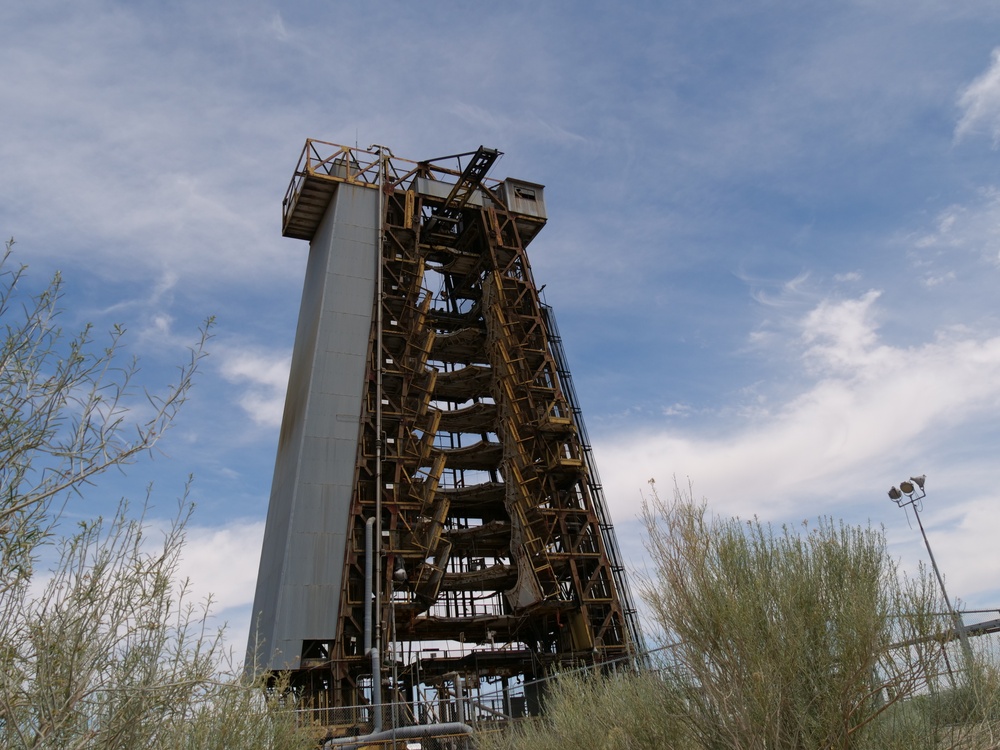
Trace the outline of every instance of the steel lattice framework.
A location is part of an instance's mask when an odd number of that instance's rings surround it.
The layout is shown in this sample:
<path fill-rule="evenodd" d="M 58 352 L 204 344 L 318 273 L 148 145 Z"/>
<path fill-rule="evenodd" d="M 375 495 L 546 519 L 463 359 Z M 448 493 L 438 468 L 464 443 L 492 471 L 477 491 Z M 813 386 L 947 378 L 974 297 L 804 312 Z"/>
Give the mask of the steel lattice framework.
<path fill-rule="evenodd" d="M 343 517 L 317 523 L 338 524 L 343 546 L 327 548 L 340 572 L 335 621 L 317 624 L 301 638 L 301 652 L 278 659 L 267 641 L 271 621 L 294 621 L 298 614 L 282 603 L 277 567 L 296 550 L 290 534 L 266 536 L 260 575 L 273 581 L 270 595 L 259 582 L 256 608 L 263 624 L 251 637 L 262 670 L 290 670 L 292 684 L 318 706 L 349 706 L 371 700 L 372 683 L 389 687 L 389 701 L 408 701 L 418 689 L 446 694 L 460 674 L 467 689 L 499 683 L 506 687 L 540 676 L 556 664 L 604 662 L 635 654 L 642 642 L 618 549 L 551 309 L 541 303 L 525 249 L 546 222 L 542 186 L 510 179 L 499 182 L 486 177 L 500 153 L 488 149 L 422 163 L 398 159 L 381 146 L 364 150 L 308 140 L 283 204 L 283 234 L 314 242 L 338 200 L 345 206 L 375 193 L 374 292 L 364 305 L 370 322 L 364 359 L 351 486 Z M 530 694 L 526 706 L 512 705 L 510 696 L 498 710 L 508 715 L 533 708 Z M 293 431 L 296 408 L 287 404 L 282 440 Z M 288 402 L 306 399 L 295 392 L 298 337 Z M 268 527 L 293 524 L 296 508 L 285 509 L 289 522 L 268 520 Z M 274 488 L 271 504 L 286 503 Z M 303 312 L 299 335 L 311 324 Z"/>

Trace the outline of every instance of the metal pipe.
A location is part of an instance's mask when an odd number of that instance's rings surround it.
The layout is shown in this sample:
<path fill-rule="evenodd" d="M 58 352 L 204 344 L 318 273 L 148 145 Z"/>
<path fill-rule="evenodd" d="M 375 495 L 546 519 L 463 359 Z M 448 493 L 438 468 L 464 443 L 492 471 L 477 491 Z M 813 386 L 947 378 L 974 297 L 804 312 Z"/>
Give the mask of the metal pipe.
<path fill-rule="evenodd" d="M 454 681 L 455 686 L 456 698 L 457 719 L 461 723 L 466 722 L 466 711 L 464 691 L 463 678 L 460 673 L 456 673 Z"/>
<path fill-rule="evenodd" d="M 381 674 L 379 652 L 377 648 L 372 648 L 369 653 L 371 658 L 372 676 L 372 700 L 373 722 L 373 731 L 377 733 L 382 730 L 382 709 L 381 686 Z"/>
<path fill-rule="evenodd" d="M 964 622 L 961 616 L 953 606 L 947 592 L 943 577 L 938 567 L 921 520 L 916 503 L 912 507 L 922 536 L 931 561 L 933 570 L 940 586 L 944 600 L 952 619 L 954 630 L 960 641 L 963 653 L 968 678 L 974 662 L 973 652 L 969 643 Z"/>
<path fill-rule="evenodd" d="M 455 708 L 456 718 L 459 723 L 465 723 L 466 718 L 465 694 L 462 674 L 458 672 L 451 672 L 442 675 L 443 679 L 451 679 L 454 685 L 455 699 Z"/>
<path fill-rule="evenodd" d="M 364 600 L 365 604 L 364 617 L 364 634 L 363 653 L 368 654 L 372 648 L 372 598 L 373 576 L 373 529 L 375 522 L 374 516 L 366 520 L 365 541 L 365 567 Z"/>
<path fill-rule="evenodd" d="M 378 185 L 377 252 L 375 273 L 376 279 L 376 293 L 375 316 L 376 339 L 375 346 L 376 404 L 375 427 L 376 431 L 375 500 L 376 535 L 375 576 L 374 595 L 375 601 L 374 640 L 375 648 L 381 648 L 381 571 L 382 519 L 383 471 L 383 427 L 382 423 L 383 379 L 383 297 L 384 293 L 383 268 L 385 175 L 387 147 L 375 144 L 368 149 L 378 149 L 379 159 Z"/>
<path fill-rule="evenodd" d="M 364 745 L 395 738 L 400 739 L 454 735 L 463 734 L 471 736 L 473 732 L 473 728 L 467 724 L 455 722 L 448 723 L 407 726 L 362 736 L 339 738 L 328 740 L 323 744 L 325 748 L 338 748 L 342 750 L 356 750 Z"/>

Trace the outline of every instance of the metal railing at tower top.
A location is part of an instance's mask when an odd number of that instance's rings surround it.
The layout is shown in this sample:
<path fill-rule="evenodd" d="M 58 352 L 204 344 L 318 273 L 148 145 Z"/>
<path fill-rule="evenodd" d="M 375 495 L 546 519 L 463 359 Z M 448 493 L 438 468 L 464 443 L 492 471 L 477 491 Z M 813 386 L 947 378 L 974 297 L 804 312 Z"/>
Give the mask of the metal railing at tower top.
<path fill-rule="evenodd" d="M 283 201 L 283 223 L 287 223 L 288 215 L 294 208 L 306 182 L 314 178 L 326 181 L 339 182 L 376 189 L 380 186 L 379 151 L 341 145 L 307 138 Z M 463 175 L 462 157 L 474 157 L 477 152 L 472 152 L 418 162 L 398 157 L 385 149 L 385 190 L 410 189 L 414 180 L 419 177 L 455 185 Z M 482 182 L 488 189 L 498 185 L 500 181 L 485 177 Z M 455 159 L 456 168 L 449 167 L 439 162 Z"/>
<path fill-rule="evenodd" d="M 602 537 L 611 566 L 615 584 L 622 604 L 624 617 L 636 659 L 645 664 L 648 651 L 626 574 L 625 568 L 608 508 L 589 437 L 587 432 L 562 341 L 552 308 L 542 303 L 541 309 L 548 332 L 551 349 L 562 389 L 569 406 L 578 432 L 587 472 L 589 488 L 599 521 Z"/>

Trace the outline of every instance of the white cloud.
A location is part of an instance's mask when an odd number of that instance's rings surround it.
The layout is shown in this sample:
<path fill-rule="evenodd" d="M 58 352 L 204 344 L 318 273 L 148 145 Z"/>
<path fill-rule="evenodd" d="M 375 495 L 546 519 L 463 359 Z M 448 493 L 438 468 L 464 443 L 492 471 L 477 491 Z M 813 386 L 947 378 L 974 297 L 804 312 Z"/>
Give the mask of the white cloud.
<path fill-rule="evenodd" d="M 807 346 L 806 353 L 819 371 L 843 369 L 849 371 L 873 356 L 879 356 L 879 351 L 875 346 L 876 336 L 872 310 L 881 293 L 872 289 L 856 300 L 824 301 L 806 315 L 802 325 L 802 340 Z"/>
<path fill-rule="evenodd" d="M 692 409 L 689 405 L 678 402 L 665 407 L 661 410 L 664 417 L 679 417 L 691 415 Z"/>
<path fill-rule="evenodd" d="M 289 112 L 273 105 L 246 117 L 247 94 L 217 62 L 218 45 L 198 46 L 201 28 L 177 8 L 154 23 L 133 8 L 84 3 L 75 9 L 50 15 L 23 13 L 17 45 L 0 52 L 0 62 L 19 72 L 0 79 L 0 94 L 8 105 L 0 118 L 6 136 L 0 147 L 6 176 L 0 190 L 17 232 L 54 252 L 69 234 L 87 239 L 90 270 L 119 280 L 168 269 L 188 282 L 206 275 L 247 278 L 264 271 L 273 277 L 289 271 L 287 264 L 271 264 L 277 244 L 270 213 L 279 200 L 292 151 L 281 156 L 283 126 L 271 127 Z M 278 44 L 279 27 L 246 45 L 260 61 Z M 242 49 L 238 32 L 228 30 L 216 40 L 232 56 Z"/>
<path fill-rule="evenodd" d="M 928 275 L 923 279 L 923 283 L 926 287 L 930 288 L 952 282 L 956 280 L 957 276 L 954 271 L 949 271 L 939 275 Z"/>
<path fill-rule="evenodd" d="M 197 608 L 210 602 L 210 624 L 214 626 L 226 625 L 226 643 L 238 660 L 242 658 L 249 630 L 249 614 L 253 602 L 265 522 L 240 519 L 215 527 L 188 524 L 185 529 L 184 541 L 173 582 L 179 587 L 185 583 L 185 603 Z M 155 555 L 162 554 L 163 536 L 174 523 L 166 518 L 146 518 L 142 547 L 145 553 Z M 53 578 L 52 572 L 34 575 L 31 584 L 32 597 L 38 598 Z M 43 563 L 55 565 L 54 550 L 50 549 Z"/>
<path fill-rule="evenodd" d="M 187 582 L 186 598 L 189 604 L 202 605 L 210 601 L 210 621 L 213 625 L 226 627 L 225 643 L 237 662 L 241 661 L 248 635 L 264 530 L 264 522 L 240 519 L 218 526 L 204 526 L 189 524 L 185 530 L 185 539 L 177 570 L 177 582 Z M 148 534 L 152 540 L 156 534 Z"/>
<path fill-rule="evenodd" d="M 955 253 L 966 253 L 979 258 L 994 266 L 1000 266 L 1000 189 L 990 186 L 979 190 L 974 199 L 965 205 L 957 204 L 950 205 L 939 213 L 934 222 L 934 229 L 914 238 L 914 245 L 921 256 L 921 261 L 925 266 L 925 283 L 930 286 L 942 283 L 955 273 L 949 268 L 941 272 L 937 266 L 942 263 L 953 265 L 960 259 Z"/>
<path fill-rule="evenodd" d="M 551 122 L 536 115 L 525 117 L 513 117 L 508 114 L 463 102 L 454 102 L 449 109 L 455 117 L 479 130 L 492 133 L 499 140 L 508 140 L 514 133 L 527 141 L 535 140 L 546 143 L 552 143 L 577 147 L 587 143 L 587 138 Z"/>
<path fill-rule="evenodd" d="M 281 423 L 291 358 L 288 352 L 277 354 L 261 350 L 223 348 L 215 354 L 221 362 L 218 369 L 225 380 L 243 387 L 243 391 L 238 398 L 238 403 L 257 425 L 268 427 L 279 427 Z"/>
<path fill-rule="evenodd" d="M 766 517 L 794 512 L 804 500 L 826 497 L 825 503 L 846 502 L 852 492 L 864 493 L 886 481 L 885 471 L 901 454 L 916 455 L 921 444 L 934 439 L 945 443 L 971 423 L 994 420 L 1000 415 L 1000 337 L 978 337 L 968 332 L 942 332 L 933 340 L 911 348 L 894 347 L 882 340 L 876 327 L 878 291 L 871 291 L 855 299 L 822 302 L 802 318 L 800 325 L 802 348 L 793 376 L 811 383 L 795 397 L 768 411 L 754 409 L 752 418 L 729 417 L 721 434 L 694 434 L 673 428 L 616 436 L 596 449 L 609 495 L 635 500 L 618 508 L 627 517 L 637 512 L 637 489 L 646 478 L 692 477 L 697 489 L 725 512 L 759 513 Z"/>
<path fill-rule="evenodd" d="M 805 295 L 809 294 L 808 285 L 810 281 L 810 272 L 803 272 L 795 277 L 782 283 L 779 289 L 776 293 L 769 292 L 762 288 L 755 288 L 752 294 L 753 299 L 761 305 L 779 308 L 799 304 Z M 744 275 L 740 278 L 745 281 L 757 285 L 763 283 L 759 280 L 752 279 Z"/>
<path fill-rule="evenodd" d="M 180 577 L 190 579 L 192 593 L 197 600 L 204 601 L 210 594 L 214 603 L 213 611 L 222 616 L 228 610 L 252 604 L 263 536 L 264 521 L 237 520 L 221 527 L 190 526 L 186 529 L 185 542 L 179 568 Z"/>
<path fill-rule="evenodd" d="M 979 594 L 987 594 L 986 600 L 995 602 L 1000 576 L 1000 557 L 989 553 L 996 547 L 996 532 L 1000 525 L 1000 503 L 997 496 L 979 492 L 968 498 L 937 510 L 927 505 L 922 515 L 925 524 L 936 524 L 930 532 L 929 539 L 944 575 L 950 594 L 966 600 L 975 600 Z M 987 554 L 974 554 L 981 549 Z"/>
<path fill-rule="evenodd" d="M 994 148 L 1000 147 L 1000 47 L 992 52 L 992 62 L 988 69 L 965 88 L 959 96 L 958 103 L 962 113 L 954 133 L 956 141 L 960 141 L 967 136 L 985 133 L 991 136 Z"/>
<path fill-rule="evenodd" d="M 280 12 L 276 10 L 271 17 L 270 28 L 276 39 L 283 42 L 289 40 L 290 36 Z"/>
<path fill-rule="evenodd" d="M 862 274 L 857 271 L 853 271 L 835 275 L 834 280 L 841 283 L 848 282 L 854 282 L 862 280 Z"/>

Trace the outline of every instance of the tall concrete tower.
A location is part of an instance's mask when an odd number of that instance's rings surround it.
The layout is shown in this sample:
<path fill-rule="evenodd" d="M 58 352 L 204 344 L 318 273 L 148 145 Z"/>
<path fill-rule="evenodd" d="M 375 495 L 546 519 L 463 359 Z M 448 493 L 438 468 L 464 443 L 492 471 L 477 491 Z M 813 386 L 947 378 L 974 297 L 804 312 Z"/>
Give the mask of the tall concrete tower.
<path fill-rule="evenodd" d="M 259 672 L 288 672 L 294 689 L 318 708 L 410 700 L 423 690 L 446 691 L 460 675 L 462 690 L 485 695 L 491 685 L 504 698 L 495 711 L 512 715 L 534 708 L 530 680 L 557 664 L 606 662 L 634 656 L 640 635 L 607 509 L 551 310 L 540 301 L 525 249 L 546 223 L 543 186 L 518 180 L 486 178 L 499 153 L 491 148 L 419 163 L 397 158 L 384 146 L 363 150 L 308 140 L 283 202 L 283 235 L 311 242 L 265 533 L 248 655 Z"/>

